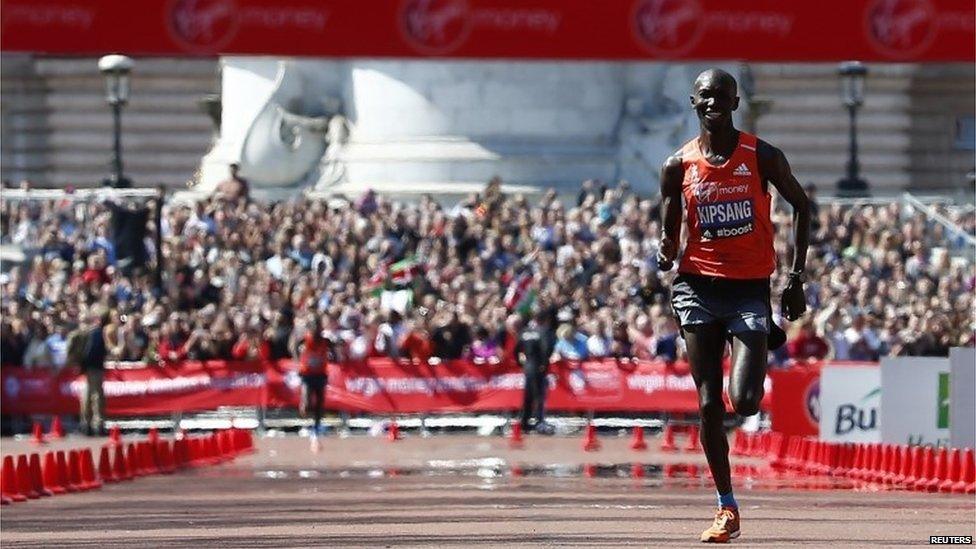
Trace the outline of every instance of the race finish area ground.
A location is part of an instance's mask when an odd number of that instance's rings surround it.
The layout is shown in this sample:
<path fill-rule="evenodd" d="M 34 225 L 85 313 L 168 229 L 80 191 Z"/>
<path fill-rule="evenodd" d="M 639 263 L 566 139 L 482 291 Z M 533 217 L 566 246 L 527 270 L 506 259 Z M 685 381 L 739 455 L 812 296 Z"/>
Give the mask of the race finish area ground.
<path fill-rule="evenodd" d="M 626 437 L 601 437 L 602 449 L 585 453 L 577 437 L 527 437 L 523 448 L 512 448 L 504 438 L 467 435 L 441 435 L 429 438 L 410 436 L 396 442 L 374 437 L 324 437 L 320 454 L 309 453 L 307 439 L 294 436 L 256 439 L 257 452 L 220 465 L 140 478 L 133 482 L 106 484 L 102 489 L 4 506 L 0 520 L 3 547 L 537 547 L 648 547 L 696 545 L 700 531 L 711 522 L 715 497 L 700 453 L 660 453 L 658 439 L 649 440 L 649 451 L 631 451 Z M 742 535 L 734 544 L 765 546 L 894 546 L 928 543 L 929 535 L 973 535 L 976 525 L 976 506 L 972 495 L 930 494 L 886 489 L 870 483 L 764 472 L 760 459 L 733 458 L 743 520 Z M 4 442 L 4 455 L 38 450 L 26 440 Z M 48 444 L 44 450 L 84 446 L 88 440 L 69 439 Z"/>

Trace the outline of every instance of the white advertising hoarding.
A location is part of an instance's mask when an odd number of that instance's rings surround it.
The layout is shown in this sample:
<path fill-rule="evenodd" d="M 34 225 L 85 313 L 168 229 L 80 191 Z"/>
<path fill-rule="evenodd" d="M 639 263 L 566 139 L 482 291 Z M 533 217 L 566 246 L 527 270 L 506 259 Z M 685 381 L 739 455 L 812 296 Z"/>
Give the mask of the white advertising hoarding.
<path fill-rule="evenodd" d="M 885 357 L 881 359 L 882 402 L 881 415 L 882 441 L 886 443 L 921 445 L 949 445 L 949 384 L 950 371 L 948 359 L 935 357 Z"/>
<path fill-rule="evenodd" d="M 953 447 L 962 448 L 976 448 L 976 348 L 952 348 L 950 352 L 950 408 L 949 413 L 950 439 Z"/>
<path fill-rule="evenodd" d="M 881 440 L 880 430 L 881 382 L 880 369 L 874 365 L 830 365 L 822 368 L 820 383 L 820 439 L 833 442 L 877 442 Z"/>

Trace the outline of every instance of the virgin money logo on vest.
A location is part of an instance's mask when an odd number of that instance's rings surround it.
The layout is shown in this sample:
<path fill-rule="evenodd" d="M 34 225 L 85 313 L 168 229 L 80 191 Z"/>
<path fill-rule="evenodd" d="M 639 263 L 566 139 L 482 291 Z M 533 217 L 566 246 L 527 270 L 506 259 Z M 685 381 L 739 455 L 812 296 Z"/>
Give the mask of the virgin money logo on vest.
<path fill-rule="evenodd" d="M 470 31 L 470 10 L 467 0 L 405 0 L 401 5 L 399 16 L 400 29 L 407 42 L 419 52 L 427 54 L 442 54 L 452 52 L 465 41 Z"/>
<path fill-rule="evenodd" d="M 727 198 L 746 193 L 748 192 L 749 188 L 748 184 L 730 185 L 722 185 L 714 181 L 706 181 L 697 183 L 693 186 L 692 191 L 696 199 L 700 203 L 704 203 L 713 202 L 723 197 Z"/>
<path fill-rule="evenodd" d="M 634 6 L 632 18 L 634 34 L 640 44 L 654 53 L 675 54 L 683 53 L 693 48 L 699 41 L 703 33 L 703 10 L 698 0 L 639 0 Z"/>
<path fill-rule="evenodd" d="M 173 38 L 187 50 L 199 52 L 214 52 L 229 42 L 237 32 L 240 23 L 238 7 L 235 0 L 174 0 L 170 5 L 168 13 L 168 28 Z"/>
<path fill-rule="evenodd" d="M 866 33 L 870 41 L 879 52 L 894 57 L 912 57 L 921 53 L 932 43 L 936 33 L 935 11 L 929 0 L 877 0 L 869 4 L 865 14 Z"/>

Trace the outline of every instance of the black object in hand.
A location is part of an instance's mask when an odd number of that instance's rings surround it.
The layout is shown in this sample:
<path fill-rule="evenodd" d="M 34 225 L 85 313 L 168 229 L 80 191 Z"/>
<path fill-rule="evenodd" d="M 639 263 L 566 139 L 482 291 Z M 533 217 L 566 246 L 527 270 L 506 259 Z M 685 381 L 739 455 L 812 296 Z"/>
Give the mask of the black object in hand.
<path fill-rule="evenodd" d="M 797 277 L 790 277 L 789 281 L 781 296 L 781 310 L 784 317 L 789 321 L 793 321 L 801 317 L 807 309 L 806 305 L 805 294 L 802 281 Z"/>

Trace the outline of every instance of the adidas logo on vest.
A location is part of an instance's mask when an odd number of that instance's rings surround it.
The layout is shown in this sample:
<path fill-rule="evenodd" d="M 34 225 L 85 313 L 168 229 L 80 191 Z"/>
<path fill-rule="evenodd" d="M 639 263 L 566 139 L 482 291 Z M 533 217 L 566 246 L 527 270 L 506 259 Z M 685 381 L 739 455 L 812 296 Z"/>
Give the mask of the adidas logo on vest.
<path fill-rule="evenodd" d="M 752 174 L 751 172 L 745 164 L 746 163 L 740 163 L 733 171 L 733 175 L 738 176 L 751 176 Z"/>

